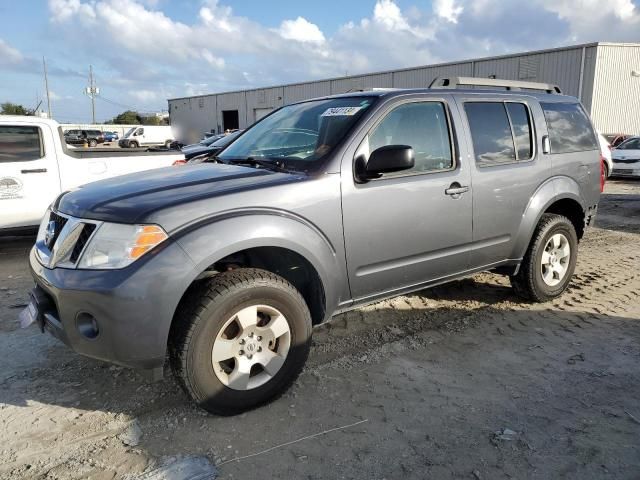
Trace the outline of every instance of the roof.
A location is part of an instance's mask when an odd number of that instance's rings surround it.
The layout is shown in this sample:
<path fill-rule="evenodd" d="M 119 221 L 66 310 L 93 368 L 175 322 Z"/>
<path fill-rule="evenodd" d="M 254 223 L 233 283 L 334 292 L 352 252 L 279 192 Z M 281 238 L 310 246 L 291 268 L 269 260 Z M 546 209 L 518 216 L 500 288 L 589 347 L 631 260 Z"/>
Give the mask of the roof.
<path fill-rule="evenodd" d="M 53 128 L 57 128 L 59 124 L 57 121 L 50 119 L 37 116 L 17 115 L 0 115 L 0 122 L 4 122 L 8 121 L 13 122 L 23 122 L 47 124 L 51 125 Z"/>
<path fill-rule="evenodd" d="M 501 55 L 484 57 L 465 59 L 455 61 L 401 68 L 370 72 L 364 72 L 360 74 L 337 77 L 333 77 L 300 82 L 265 86 L 264 87 L 250 88 L 212 93 L 199 95 L 177 97 L 168 99 L 168 101 L 174 101 L 228 94 L 247 92 L 303 85 L 307 85 L 315 83 L 349 79 L 363 76 L 388 74 L 396 72 L 402 72 L 425 68 L 433 68 L 450 66 L 473 62 L 478 62 L 510 58 L 569 50 L 600 46 L 617 47 L 640 47 L 640 43 L 591 42 L 582 44 L 571 45 L 547 49 L 527 51 Z"/>
<path fill-rule="evenodd" d="M 455 94 L 491 96 L 526 96 L 533 97 L 539 100 L 551 103 L 556 102 L 578 102 L 577 98 L 562 94 L 552 94 L 539 91 L 519 90 L 472 89 L 465 89 L 461 88 L 455 89 L 414 88 L 410 89 L 397 89 L 371 90 L 351 92 L 318 97 L 302 100 L 293 104 L 303 103 L 315 100 L 339 98 L 366 97 L 385 97 L 389 98 L 411 94 L 428 94 L 432 96 L 439 96 Z"/>

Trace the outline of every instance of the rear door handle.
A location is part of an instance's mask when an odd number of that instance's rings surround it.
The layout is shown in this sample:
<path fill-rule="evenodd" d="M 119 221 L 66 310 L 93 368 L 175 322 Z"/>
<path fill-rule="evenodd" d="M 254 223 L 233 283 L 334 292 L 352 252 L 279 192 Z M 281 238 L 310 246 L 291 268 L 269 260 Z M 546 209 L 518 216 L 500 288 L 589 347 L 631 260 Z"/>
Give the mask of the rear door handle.
<path fill-rule="evenodd" d="M 23 174 L 36 173 L 46 173 L 48 169 L 44 168 L 40 168 L 38 169 L 25 169 L 21 170 L 22 175 Z"/>
<path fill-rule="evenodd" d="M 454 182 L 445 190 L 445 194 L 451 196 L 455 198 L 459 197 L 462 194 L 468 192 L 469 188 L 468 186 L 461 186 L 458 182 Z"/>

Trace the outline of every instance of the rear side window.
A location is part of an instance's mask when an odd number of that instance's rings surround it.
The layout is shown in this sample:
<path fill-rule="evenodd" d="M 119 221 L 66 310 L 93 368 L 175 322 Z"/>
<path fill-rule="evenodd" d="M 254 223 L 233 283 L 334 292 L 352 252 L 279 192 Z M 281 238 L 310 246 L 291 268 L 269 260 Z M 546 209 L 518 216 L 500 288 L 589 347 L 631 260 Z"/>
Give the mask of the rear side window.
<path fill-rule="evenodd" d="M 551 154 L 580 152 L 600 149 L 589 119 L 579 103 L 541 103 L 547 124 L 551 149 Z"/>
<path fill-rule="evenodd" d="M 468 120 L 477 164 L 482 167 L 530 160 L 533 155 L 533 137 L 530 114 L 526 105 L 522 103 L 510 102 L 467 102 L 464 107 Z"/>
<path fill-rule="evenodd" d="M 0 163 L 18 162 L 34 160 L 42 158 L 44 154 L 41 138 L 40 128 L 32 126 L 0 126 Z"/>

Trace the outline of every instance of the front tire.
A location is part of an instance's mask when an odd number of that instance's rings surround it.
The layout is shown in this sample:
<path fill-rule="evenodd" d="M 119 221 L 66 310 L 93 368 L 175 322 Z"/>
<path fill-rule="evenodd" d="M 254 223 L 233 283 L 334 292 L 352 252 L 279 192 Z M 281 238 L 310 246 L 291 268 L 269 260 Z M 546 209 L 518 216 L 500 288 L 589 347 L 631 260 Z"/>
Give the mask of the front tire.
<path fill-rule="evenodd" d="M 91 147 L 96 147 L 97 145 L 97 141 L 95 139 L 91 139 L 88 144 L 90 148 Z"/>
<path fill-rule="evenodd" d="M 170 335 L 169 351 L 172 370 L 179 383 L 198 405 L 209 412 L 221 415 L 233 415 L 259 406 L 283 393 L 297 377 L 306 362 L 310 346 L 312 328 L 310 312 L 303 298 L 295 287 L 281 277 L 265 270 L 253 269 L 238 269 L 233 271 L 221 273 L 193 288 L 182 301 L 175 316 Z"/>
<path fill-rule="evenodd" d="M 566 289 L 571 280 L 576 265 L 578 242 L 576 231 L 570 220 L 562 215 L 552 214 L 544 214 L 539 223 L 517 274 L 510 277 L 511 283 L 516 293 L 524 299 L 537 302 L 546 302 L 561 295 Z"/>
<path fill-rule="evenodd" d="M 131 141 L 131 143 L 130 141 L 128 145 L 129 147 L 130 148 L 138 148 L 139 146 L 139 144 L 135 141 Z"/>

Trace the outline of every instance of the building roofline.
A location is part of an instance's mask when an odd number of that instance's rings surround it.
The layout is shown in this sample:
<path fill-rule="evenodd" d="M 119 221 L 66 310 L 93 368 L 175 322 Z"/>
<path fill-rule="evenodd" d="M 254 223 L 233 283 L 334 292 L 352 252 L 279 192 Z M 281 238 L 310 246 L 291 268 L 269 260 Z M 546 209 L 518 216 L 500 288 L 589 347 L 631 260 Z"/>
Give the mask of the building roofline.
<path fill-rule="evenodd" d="M 198 95 L 169 98 L 167 101 L 173 101 L 215 96 L 219 95 L 232 94 L 287 87 L 305 85 L 322 82 L 327 82 L 357 78 L 362 76 L 379 75 L 408 71 L 425 68 L 434 68 L 465 64 L 467 63 L 487 61 L 518 57 L 528 55 L 544 54 L 547 53 L 591 47 L 604 46 L 633 46 L 640 47 L 640 43 L 591 42 L 580 44 L 570 45 L 559 47 L 537 50 L 526 51 L 493 56 L 474 58 L 448 62 L 438 63 L 393 69 L 336 77 L 274 85 L 211 93 Z"/>

